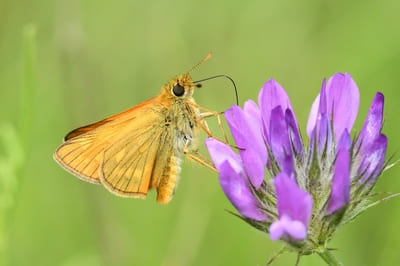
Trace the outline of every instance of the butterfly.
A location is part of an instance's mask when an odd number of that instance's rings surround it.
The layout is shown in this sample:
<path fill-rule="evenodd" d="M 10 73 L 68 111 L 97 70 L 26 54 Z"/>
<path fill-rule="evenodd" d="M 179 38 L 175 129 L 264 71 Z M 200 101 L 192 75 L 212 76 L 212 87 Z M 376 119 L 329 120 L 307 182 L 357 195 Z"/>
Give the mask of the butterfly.
<path fill-rule="evenodd" d="M 119 196 L 138 198 L 145 198 L 149 190 L 157 189 L 157 202 L 166 204 L 172 199 L 178 180 L 182 154 L 189 154 L 197 149 L 195 141 L 201 128 L 210 134 L 204 119 L 206 117 L 200 110 L 193 97 L 194 90 L 201 86 L 198 82 L 194 82 L 189 74 L 194 67 L 186 73 L 170 79 L 161 89 L 158 95 L 125 111 L 102 120 L 73 130 L 65 136 L 64 143 L 59 146 L 54 153 L 54 159 L 65 169 L 85 181 L 102 184 L 110 191 Z M 195 67 L 209 58 L 212 54 L 208 54 L 203 60 L 198 63 Z M 197 157 L 190 155 L 194 159 L 202 163 Z"/>

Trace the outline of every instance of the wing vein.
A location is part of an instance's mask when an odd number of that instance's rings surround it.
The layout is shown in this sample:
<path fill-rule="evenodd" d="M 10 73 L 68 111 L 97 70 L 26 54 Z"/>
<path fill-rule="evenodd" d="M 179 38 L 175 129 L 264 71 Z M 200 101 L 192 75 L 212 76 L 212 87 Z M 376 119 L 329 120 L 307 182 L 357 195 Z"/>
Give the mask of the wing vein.
<path fill-rule="evenodd" d="M 139 164 L 139 163 L 143 157 L 144 156 L 140 156 L 138 160 L 136 160 L 126 161 L 124 165 L 122 166 L 125 166 L 128 162 L 128 166 L 129 166 L 131 162 L 137 162 L 135 166 L 135 168 L 133 168 L 132 174 L 134 174 L 136 169 Z M 119 184 L 125 174 L 129 169 L 131 167 L 125 167 L 124 171 L 120 177 L 118 181 L 116 186 Z M 144 147 L 144 144 L 150 139 L 155 136 L 151 136 L 144 141 L 143 142 L 137 149 Z M 153 138 L 153 140 L 150 144 L 149 147 L 151 147 L 151 146 L 157 138 Z M 140 184 L 142 180 L 143 176 L 143 172 L 142 171 L 141 179 L 139 183 Z M 146 152 L 147 156 L 149 153 L 150 152 Z M 129 182 L 133 179 L 131 178 L 130 178 Z M 113 169 L 114 171 L 115 169 L 118 165 Z M 112 171 L 110 174 L 111 175 Z M 150 150 L 149 148 L 148 150 Z"/>
<path fill-rule="evenodd" d="M 147 161 L 150 153 L 149 151 L 150 151 L 152 146 L 155 142 L 155 140 L 159 138 L 155 137 L 151 143 L 150 143 L 148 151 L 146 154 L 146 157 L 145 162 Z M 144 176 L 144 172 L 145 170 L 143 166 L 141 176 L 139 183 L 140 184 L 141 184 Z M 133 179 L 131 175 L 131 177 L 126 187 L 126 190 L 129 185 L 132 179 Z M 137 191 L 138 192 L 140 188 L 140 187 L 139 185 Z M 134 172 L 134 170 L 132 173 L 133 176 Z M 136 171 L 136 166 L 135 169 Z M 150 175 L 151 177 L 151 172 Z"/>

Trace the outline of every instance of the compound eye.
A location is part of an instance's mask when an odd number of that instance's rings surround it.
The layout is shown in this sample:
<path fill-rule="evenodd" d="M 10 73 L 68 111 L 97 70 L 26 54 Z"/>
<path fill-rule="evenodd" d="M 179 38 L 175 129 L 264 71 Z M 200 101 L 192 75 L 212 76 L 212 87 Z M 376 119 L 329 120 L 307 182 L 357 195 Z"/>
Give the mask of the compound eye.
<path fill-rule="evenodd" d="M 179 84 L 176 84 L 173 88 L 173 92 L 175 96 L 179 96 L 178 97 L 183 95 L 185 91 L 184 87 Z"/>

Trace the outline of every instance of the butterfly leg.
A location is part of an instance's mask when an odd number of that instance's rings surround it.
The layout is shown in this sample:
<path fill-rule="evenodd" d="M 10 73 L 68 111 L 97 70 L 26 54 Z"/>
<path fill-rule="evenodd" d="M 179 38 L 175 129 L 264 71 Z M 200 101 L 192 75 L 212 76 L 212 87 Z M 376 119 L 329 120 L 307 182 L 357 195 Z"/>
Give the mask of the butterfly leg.
<path fill-rule="evenodd" d="M 208 126 L 205 120 L 200 119 L 196 118 L 194 118 L 195 122 L 199 125 L 208 136 L 213 138 L 232 147 L 232 145 L 230 145 L 227 139 L 227 138 L 224 140 L 221 139 L 212 134 L 212 133 L 208 127 Z M 226 137 L 226 134 L 223 135 Z"/>
<path fill-rule="evenodd" d="M 229 144 L 228 138 L 225 130 L 222 124 L 221 114 L 222 116 L 223 112 L 217 112 L 209 111 L 200 114 L 200 120 L 204 120 L 204 123 L 206 123 L 205 119 L 216 116 L 217 118 L 217 122 L 220 129 L 224 137 L 226 145 L 227 144 Z"/>
<path fill-rule="evenodd" d="M 212 170 L 218 173 L 217 169 L 214 167 L 212 162 L 211 162 L 203 155 L 197 150 L 189 152 L 187 149 L 184 149 L 183 153 L 187 158 L 200 164 L 207 167 Z M 192 154 L 193 153 L 195 154 Z"/>
<path fill-rule="evenodd" d="M 210 137 L 212 137 L 226 144 L 231 146 L 229 143 L 227 135 L 225 129 L 223 128 L 221 116 L 222 114 L 223 116 L 224 112 L 213 111 L 211 110 L 198 105 L 196 103 L 190 102 L 186 102 L 189 104 L 203 111 L 198 118 L 195 118 L 197 124 L 201 125 L 200 126 L 206 133 Z M 207 124 L 206 119 L 211 117 L 215 117 L 216 116 L 217 117 L 218 125 L 224 137 L 225 141 L 223 141 L 213 135 L 209 129 Z"/>
<path fill-rule="evenodd" d="M 229 146 L 234 149 L 243 149 L 241 148 L 236 146 L 229 143 L 227 139 L 227 137 L 225 141 L 219 138 L 212 134 L 210 130 L 203 124 L 207 121 L 202 121 L 198 119 L 195 118 L 195 122 L 205 131 L 208 136 L 217 140 Z"/>

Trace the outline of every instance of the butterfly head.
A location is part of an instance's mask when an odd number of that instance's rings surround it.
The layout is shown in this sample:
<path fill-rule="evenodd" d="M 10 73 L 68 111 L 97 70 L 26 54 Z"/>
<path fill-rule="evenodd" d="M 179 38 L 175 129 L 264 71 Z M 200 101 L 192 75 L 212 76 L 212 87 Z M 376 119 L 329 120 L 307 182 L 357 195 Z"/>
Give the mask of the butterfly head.
<path fill-rule="evenodd" d="M 165 97 L 170 100 L 182 100 L 180 99 L 186 100 L 191 99 L 195 88 L 199 88 L 202 86 L 198 82 L 194 82 L 190 76 L 189 73 L 199 65 L 211 57 L 211 53 L 208 53 L 201 61 L 196 64 L 191 68 L 184 74 L 179 75 L 169 80 L 167 84 L 162 87 L 162 97 Z"/>
<path fill-rule="evenodd" d="M 167 84 L 163 86 L 163 91 L 165 95 L 167 95 L 172 98 L 177 99 L 184 99 L 191 98 L 193 94 L 195 88 L 198 88 L 202 86 L 199 84 L 195 84 L 189 74 L 185 74 L 179 75 L 169 80 Z"/>

